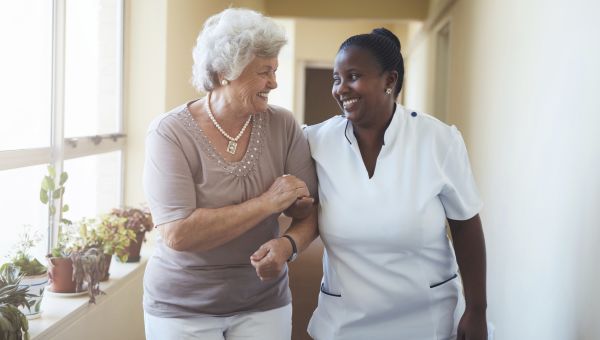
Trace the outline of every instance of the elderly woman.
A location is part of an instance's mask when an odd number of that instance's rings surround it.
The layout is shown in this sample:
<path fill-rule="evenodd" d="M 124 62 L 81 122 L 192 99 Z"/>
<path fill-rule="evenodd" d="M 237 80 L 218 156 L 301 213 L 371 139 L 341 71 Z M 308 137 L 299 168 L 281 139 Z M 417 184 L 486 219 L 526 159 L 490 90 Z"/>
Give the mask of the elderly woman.
<path fill-rule="evenodd" d="M 307 142 L 290 112 L 267 104 L 269 93 L 277 87 L 275 75 L 278 65 L 277 56 L 286 39 L 283 29 L 270 19 L 250 10 L 228 9 L 207 20 L 194 48 L 193 83 L 198 90 L 208 92 L 205 97 L 180 106 L 154 119 L 147 134 L 144 187 L 159 235 L 155 252 L 147 264 L 144 280 L 144 303 L 146 335 L 148 339 L 289 339 L 291 335 L 291 303 L 286 266 L 317 234 L 314 203 L 316 177 Z M 277 217 L 283 212 L 294 219 L 291 226 L 280 238 Z"/>

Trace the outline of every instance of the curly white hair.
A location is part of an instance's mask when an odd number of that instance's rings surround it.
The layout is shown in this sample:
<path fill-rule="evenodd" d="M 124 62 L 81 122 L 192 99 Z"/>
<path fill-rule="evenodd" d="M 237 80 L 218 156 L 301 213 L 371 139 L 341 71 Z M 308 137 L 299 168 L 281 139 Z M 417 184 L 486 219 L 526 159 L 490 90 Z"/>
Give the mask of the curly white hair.
<path fill-rule="evenodd" d="M 198 36 L 196 45 L 193 51 L 193 58 L 194 62 L 193 69 L 192 83 L 197 90 L 206 92 L 212 91 L 219 82 L 219 76 L 228 80 L 235 80 L 254 57 L 277 57 L 280 50 L 287 41 L 285 30 L 272 19 L 264 16 L 260 12 L 239 8 L 229 8 L 211 17 L 206 21 L 202 30 Z"/>

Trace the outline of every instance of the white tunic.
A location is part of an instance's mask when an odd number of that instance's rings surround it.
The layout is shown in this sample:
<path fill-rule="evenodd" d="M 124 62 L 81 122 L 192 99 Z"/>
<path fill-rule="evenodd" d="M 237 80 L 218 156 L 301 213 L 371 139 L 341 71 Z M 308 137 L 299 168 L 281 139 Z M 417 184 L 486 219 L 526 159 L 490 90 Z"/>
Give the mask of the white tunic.
<path fill-rule="evenodd" d="M 368 177 L 352 127 L 345 118 L 338 116 L 306 129 L 312 156 L 316 163 L 319 185 L 319 231 L 326 248 L 323 260 L 324 273 L 318 305 L 309 324 L 309 334 L 318 340 L 454 339 L 459 319 L 464 309 L 464 301 L 454 253 L 446 234 L 445 219 L 466 220 L 477 214 L 482 206 L 472 174 L 465 146 L 459 131 L 430 116 L 398 106 L 384 137 L 384 144 L 378 157 L 373 177 Z"/>

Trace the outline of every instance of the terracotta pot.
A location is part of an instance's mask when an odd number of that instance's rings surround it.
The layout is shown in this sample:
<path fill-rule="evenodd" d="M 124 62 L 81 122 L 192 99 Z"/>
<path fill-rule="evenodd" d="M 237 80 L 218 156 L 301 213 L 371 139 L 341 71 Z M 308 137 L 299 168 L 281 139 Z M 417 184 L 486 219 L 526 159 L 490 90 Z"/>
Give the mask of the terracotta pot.
<path fill-rule="evenodd" d="M 112 255 L 104 254 L 105 273 L 104 272 L 103 280 L 102 278 L 101 282 L 107 281 L 109 278 L 110 274 L 109 272 L 110 266 L 112 259 Z"/>
<path fill-rule="evenodd" d="M 52 292 L 59 293 L 72 293 L 76 292 L 76 283 L 73 279 L 73 264 L 71 258 L 48 257 L 48 265 L 49 285 L 48 289 Z"/>
<path fill-rule="evenodd" d="M 145 234 L 145 232 L 137 232 L 136 235 L 136 239 L 137 240 L 131 241 L 130 245 L 125 249 L 127 249 L 129 254 L 128 258 L 127 263 L 139 262 L 140 261 L 140 257 L 141 247 L 143 243 Z"/>
<path fill-rule="evenodd" d="M 43 295 L 45 289 L 49 281 L 49 277 L 48 273 L 38 275 L 34 276 L 24 276 L 19 285 L 19 287 L 23 287 L 27 288 L 27 293 L 31 294 L 28 300 L 33 303 L 29 308 L 20 306 L 19 309 L 28 319 L 35 319 L 40 317 L 42 312 L 40 308 Z"/>

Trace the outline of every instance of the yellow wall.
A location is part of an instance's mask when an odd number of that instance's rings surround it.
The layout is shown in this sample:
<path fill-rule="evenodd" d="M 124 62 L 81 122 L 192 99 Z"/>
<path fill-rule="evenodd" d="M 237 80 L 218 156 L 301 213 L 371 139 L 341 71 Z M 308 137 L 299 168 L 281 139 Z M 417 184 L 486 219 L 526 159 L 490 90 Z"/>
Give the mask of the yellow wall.
<path fill-rule="evenodd" d="M 421 0 L 372 0 L 368 1 L 360 0 L 304 0 L 300 1 L 296 0 L 266 0 L 266 13 L 271 16 L 298 17 L 323 18 L 336 18 L 347 19 L 352 18 L 365 19 L 424 20 L 427 15 L 429 1 Z"/>
<path fill-rule="evenodd" d="M 153 117 L 165 110 L 165 97 L 167 72 L 165 68 L 167 43 L 166 26 L 167 0 L 148 1 L 144 0 L 131 0 L 126 2 L 125 43 L 125 63 L 124 128 L 127 135 L 124 167 L 125 171 L 125 185 L 124 202 L 128 205 L 137 205 L 145 201 L 142 189 L 142 170 L 144 158 L 144 142 L 145 132 Z"/>
<path fill-rule="evenodd" d="M 371 20 L 360 20 L 356 19 L 350 20 L 299 19 L 296 19 L 296 58 L 300 60 L 333 63 L 333 60 L 341 43 L 349 37 L 356 34 L 368 33 L 373 29 L 379 27 L 385 27 L 393 31 L 400 25 L 395 21 Z"/>

